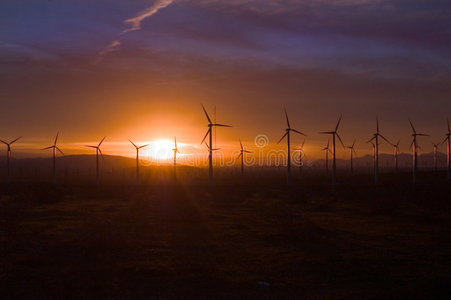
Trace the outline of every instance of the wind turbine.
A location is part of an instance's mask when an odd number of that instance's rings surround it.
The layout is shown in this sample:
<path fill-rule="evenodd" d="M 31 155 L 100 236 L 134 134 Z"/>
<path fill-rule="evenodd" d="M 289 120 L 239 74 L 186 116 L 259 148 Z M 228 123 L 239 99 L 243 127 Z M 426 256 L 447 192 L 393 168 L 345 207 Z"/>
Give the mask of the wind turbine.
<path fill-rule="evenodd" d="M 337 136 L 343 148 L 345 147 L 338 133 L 338 129 L 341 121 L 342 116 L 340 115 L 339 119 L 337 123 L 334 131 L 324 132 L 320 132 L 320 134 L 328 134 L 332 135 L 333 145 L 333 172 L 332 183 L 335 187 L 336 183 L 336 138 Z"/>
<path fill-rule="evenodd" d="M 176 167 L 177 153 L 179 153 L 180 155 L 180 153 L 177 146 L 176 137 L 174 137 L 175 145 L 176 146 L 172 149 L 174 153 L 174 160 L 173 164 L 174 168 L 174 177 L 176 174 Z"/>
<path fill-rule="evenodd" d="M 209 152 L 209 163 L 211 160 L 213 150 L 214 151 L 220 150 L 220 148 L 211 148 L 205 141 L 204 143 L 206 146 Z M 210 177 L 210 180 L 212 180 L 212 177 Z"/>
<path fill-rule="evenodd" d="M 251 151 L 245 150 L 241 141 L 242 140 L 239 140 L 240 144 L 240 153 L 238 157 L 242 158 L 241 159 L 241 175 L 244 176 L 244 153 L 251 153 Z"/>
<path fill-rule="evenodd" d="M 392 144 L 393 148 L 394 146 L 395 152 L 395 156 L 394 154 L 395 160 L 395 169 L 397 173 L 398 169 L 398 161 L 399 147 L 400 141 L 399 138 L 396 144 Z"/>
<path fill-rule="evenodd" d="M 442 144 L 446 142 L 447 142 L 447 176 L 448 180 L 451 180 L 451 128 L 450 123 L 448 118 L 447 117 L 448 132 L 444 135 L 446 135 L 446 137 L 443 141 Z"/>
<path fill-rule="evenodd" d="M 287 124 L 287 128 L 285 129 L 285 133 L 278 142 L 279 144 L 286 136 L 287 138 L 287 183 L 291 183 L 291 155 L 290 150 L 291 152 L 290 144 L 291 140 L 290 139 L 290 132 L 292 131 L 301 135 L 305 136 L 307 135 L 295 129 L 291 128 L 289 120 L 286 109 L 284 108 L 286 119 Z"/>
<path fill-rule="evenodd" d="M 325 152 L 325 162 L 326 170 L 327 174 L 329 170 L 328 163 L 329 159 L 328 154 L 333 152 L 329 148 L 330 141 L 328 138 L 327 146 L 320 150 Z"/>
<path fill-rule="evenodd" d="M 354 148 L 356 140 L 355 139 L 352 145 L 347 147 L 350 151 L 350 161 L 351 173 L 353 173 L 353 158 L 355 153 L 356 155 L 356 152 Z"/>
<path fill-rule="evenodd" d="M 8 143 L 2 140 L 0 140 L 0 142 L 4 143 L 7 147 L 7 180 L 9 183 L 10 179 L 10 168 L 11 150 L 11 145 L 20 139 L 22 137 L 20 137 Z"/>
<path fill-rule="evenodd" d="M 433 149 L 434 165 L 434 171 L 437 171 L 437 162 L 438 146 L 441 144 L 439 143 L 433 143 L 432 141 Z"/>
<path fill-rule="evenodd" d="M 45 150 L 52 149 L 53 159 L 53 184 L 57 183 L 56 182 L 56 151 L 60 152 L 63 156 L 64 154 L 56 145 L 58 140 L 59 134 L 59 132 L 58 132 L 55 138 L 53 145 L 42 149 L 40 150 Z"/>
<path fill-rule="evenodd" d="M 429 136 L 429 135 L 421 133 L 417 133 L 410 119 L 409 118 L 409 122 L 411 126 L 413 132 L 412 135 L 413 139 L 411 144 L 410 147 L 412 148 L 413 152 L 413 181 L 415 184 L 417 180 L 418 164 L 418 149 L 419 147 L 417 141 L 417 136 Z"/>
<path fill-rule="evenodd" d="M 145 145 L 138 146 L 129 139 L 130 143 L 135 147 L 136 151 L 136 181 L 138 182 L 140 181 L 139 174 L 139 150 L 142 148 L 149 146 L 149 144 L 145 144 Z M 100 147 L 99 149 L 100 152 Z M 100 144 L 98 145 L 100 146 Z"/>
<path fill-rule="evenodd" d="M 303 161 L 304 150 L 303 150 L 305 142 L 305 139 L 304 139 L 300 147 L 296 149 L 295 150 L 295 151 L 299 151 L 299 164 L 300 176 L 302 175 Z"/>
<path fill-rule="evenodd" d="M 102 144 L 106 137 L 104 137 L 99 143 L 97 146 L 88 145 L 84 145 L 87 147 L 96 149 L 96 181 L 98 185 L 100 181 L 99 172 L 99 152 L 103 160 L 103 155 L 100 148 L 101 144 Z"/>
<path fill-rule="evenodd" d="M 209 145 L 207 145 L 209 150 L 209 179 L 211 183 L 213 179 L 213 163 L 212 156 L 214 149 L 212 149 L 212 131 L 213 127 L 233 127 L 229 125 L 220 124 L 212 122 L 204 106 L 202 104 L 202 107 L 208 121 L 208 129 L 203 139 L 202 140 L 201 144 L 204 143 L 205 139 L 209 136 Z"/>
<path fill-rule="evenodd" d="M 376 147 L 375 143 L 371 142 L 373 141 L 369 141 L 366 143 L 371 143 L 373 151 L 373 168 L 375 168 L 376 158 Z"/>
<path fill-rule="evenodd" d="M 391 145 L 393 144 L 385 138 L 381 133 L 380 135 L 379 126 L 379 121 L 377 116 L 376 118 L 376 133 L 373 134 L 373 138 L 371 138 L 368 142 L 375 140 L 375 144 L 374 163 L 374 178 L 375 184 L 379 184 L 379 144 L 380 146 L 379 140 L 379 136 Z"/>

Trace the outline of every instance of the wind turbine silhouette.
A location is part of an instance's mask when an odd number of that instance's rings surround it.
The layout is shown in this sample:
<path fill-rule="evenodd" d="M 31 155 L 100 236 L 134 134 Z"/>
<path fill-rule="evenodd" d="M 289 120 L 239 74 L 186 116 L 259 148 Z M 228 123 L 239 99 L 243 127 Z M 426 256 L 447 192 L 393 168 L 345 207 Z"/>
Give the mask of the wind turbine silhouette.
<path fill-rule="evenodd" d="M 451 180 L 451 128 L 450 123 L 448 117 L 447 119 L 447 124 L 448 132 L 444 135 L 446 135 L 446 137 L 443 141 L 442 144 L 446 142 L 447 144 L 447 179 L 450 180 Z"/>
<path fill-rule="evenodd" d="M 412 135 L 413 139 L 411 144 L 410 147 L 412 148 L 413 152 L 413 182 L 415 183 L 417 182 L 418 162 L 418 149 L 419 147 L 417 141 L 417 136 L 429 136 L 428 134 L 418 133 L 416 131 L 410 119 L 409 118 L 409 122 L 413 132 Z"/>
<path fill-rule="evenodd" d="M 328 134 L 332 135 L 333 143 L 333 171 L 332 182 L 333 186 L 335 186 L 337 181 L 336 180 L 336 138 L 337 136 L 343 148 L 345 147 L 338 133 L 338 129 L 342 118 L 341 114 L 337 123 L 334 131 L 324 132 L 320 132 L 320 134 Z"/>
<path fill-rule="evenodd" d="M 395 160 L 395 169 L 397 173 L 398 169 L 398 161 L 399 147 L 400 141 L 399 138 L 396 144 L 392 144 L 393 148 L 394 146 L 395 152 L 394 156 Z"/>
<path fill-rule="evenodd" d="M 241 175 L 244 176 L 244 153 L 251 153 L 251 151 L 245 150 L 241 141 L 242 140 L 239 140 L 240 144 L 240 153 L 238 157 L 242 158 L 241 159 Z"/>
<path fill-rule="evenodd" d="M 2 140 L 0 140 L 0 142 L 1 142 L 7 146 L 7 182 L 10 182 L 10 169 L 11 151 L 11 145 L 20 139 L 22 137 L 19 137 L 14 140 L 8 143 Z"/>
<path fill-rule="evenodd" d="M 300 147 L 296 149 L 295 150 L 295 151 L 299 151 L 299 165 L 300 177 L 302 174 L 303 162 L 304 150 L 303 150 L 305 142 L 305 139 L 304 139 Z"/>
<path fill-rule="evenodd" d="M 174 169 L 174 178 L 176 175 L 176 167 L 177 153 L 181 154 L 180 153 L 178 149 L 177 144 L 176 137 L 174 137 L 175 147 L 172 149 L 174 153 L 174 159 L 173 163 Z"/>
<path fill-rule="evenodd" d="M 350 161 L 351 173 L 353 173 L 353 158 L 355 153 L 356 155 L 356 152 L 354 148 L 356 140 L 354 140 L 353 144 L 350 146 L 345 147 L 348 148 L 350 151 Z"/>
<path fill-rule="evenodd" d="M 202 140 L 201 144 L 204 143 L 205 139 L 209 136 L 209 145 L 207 145 L 207 146 L 209 150 L 209 179 L 211 183 L 213 179 L 213 164 L 212 155 L 214 150 L 220 150 L 218 149 L 212 149 L 212 131 L 213 127 L 231 127 L 233 126 L 223 124 L 213 123 L 212 122 L 204 106 L 202 105 L 201 105 L 208 121 L 208 129 L 203 139 Z"/>
<path fill-rule="evenodd" d="M 377 116 L 376 118 L 376 133 L 373 134 L 373 136 L 368 142 L 375 140 L 375 145 L 374 164 L 374 180 L 375 184 L 379 184 L 379 144 L 380 146 L 379 140 L 379 136 L 391 145 L 393 144 L 385 138 L 381 133 L 380 135 L 379 126 L 379 121 Z"/>
<path fill-rule="evenodd" d="M 204 143 L 206 146 L 209 152 L 209 161 L 211 161 L 210 159 L 212 155 L 212 152 L 215 151 L 220 150 L 220 148 L 211 148 L 205 141 Z M 212 178 L 213 177 L 210 177 L 210 183 Z"/>
<path fill-rule="evenodd" d="M 307 135 L 295 129 L 291 128 L 289 120 L 286 109 L 284 108 L 285 115 L 286 117 L 287 127 L 285 130 L 285 134 L 279 139 L 278 144 L 286 137 L 287 137 L 287 183 L 291 183 L 291 150 L 290 145 L 291 141 L 290 136 L 290 132 L 292 131 L 301 135 L 305 136 Z"/>
<path fill-rule="evenodd" d="M 103 137 L 103 138 L 99 143 L 97 146 L 88 145 L 84 145 L 87 147 L 96 149 L 96 183 L 98 184 L 100 183 L 99 168 L 99 152 L 103 160 L 103 155 L 100 148 L 101 144 L 102 144 L 106 137 Z"/>
<path fill-rule="evenodd" d="M 149 146 L 149 144 L 145 144 L 145 145 L 138 146 L 129 139 L 130 143 L 135 147 L 136 151 L 136 180 L 139 184 L 140 181 L 139 170 L 139 150 L 142 148 Z M 100 147 L 100 144 L 99 145 Z"/>
<path fill-rule="evenodd" d="M 441 144 L 439 143 L 434 143 L 432 142 L 433 147 L 433 151 L 434 165 L 434 171 L 437 171 L 437 162 L 438 146 Z"/>
<path fill-rule="evenodd" d="M 327 174 L 329 170 L 328 164 L 329 160 L 328 154 L 333 152 L 331 151 L 329 146 L 330 142 L 330 139 L 328 139 L 327 146 L 320 150 L 325 152 L 325 162 L 326 170 Z"/>
<path fill-rule="evenodd" d="M 57 183 L 56 182 L 56 151 L 60 152 L 60 154 L 64 155 L 64 154 L 60 149 L 60 148 L 56 146 L 57 144 L 58 139 L 59 135 L 59 132 L 58 132 L 55 138 L 53 145 L 42 149 L 40 150 L 45 150 L 52 149 L 53 163 L 53 184 Z"/>
<path fill-rule="evenodd" d="M 371 143 L 373 151 L 373 168 L 375 168 L 376 160 L 376 148 L 377 148 L 374 142 L 373 141 L 369 141 L 366 143 Z"/>

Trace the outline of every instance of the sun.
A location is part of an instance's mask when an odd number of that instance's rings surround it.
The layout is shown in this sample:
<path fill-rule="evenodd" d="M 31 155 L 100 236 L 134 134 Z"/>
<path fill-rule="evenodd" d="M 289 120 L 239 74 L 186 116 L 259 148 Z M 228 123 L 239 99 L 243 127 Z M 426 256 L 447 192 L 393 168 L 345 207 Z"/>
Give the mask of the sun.
<path fill-rule="evenodd" d="M 173 150 L 174 146 L 174 142 L 166 139 L 158 139 L 160 140 L 150 141 L 145 144 L 149 144 L 149 146 L 145 148 L 145 155 L 150 158 L 155 160 L 164 161 L 168 160 L 173 158 L 174 153 Z"/>

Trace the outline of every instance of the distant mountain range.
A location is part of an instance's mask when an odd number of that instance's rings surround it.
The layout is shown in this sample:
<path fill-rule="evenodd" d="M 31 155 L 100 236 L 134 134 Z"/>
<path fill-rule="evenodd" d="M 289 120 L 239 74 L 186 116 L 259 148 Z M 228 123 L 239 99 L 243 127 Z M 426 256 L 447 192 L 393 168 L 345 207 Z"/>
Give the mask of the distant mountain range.
<path fill-rule="evenodd" d="M 95 155 L 69 155 L 65 156 L 61 156 L 57 158 L 57 165 L 58 169 L 80 170 L 95 170 Z M 104 155 L 104 159 L 100 159 L 102 169 L 107 170 L 120 170 L 136 167 L 136 159 L 122 156 Z M 25 169 L 30 170 L 47 168 L 51 167 L 52 161 L 51 157 L 45 158 L 20 158 L 12 159 L 11 165 L 16 169 Z M 357 168 L 372 168 L 373 164 L 373 158 L 370 154 L 364 156 L 354 158 L 354 166 Z M 434 168 L 434 157 L 433 153 L 424 153 L 419 155 L 419 167 L 424 168 Z M 379 164 L 381 168 L 390 168 L 394 167 L 394 155 L 386 154 L 379 154 Z M 412 166 L 412 154 L 403 153 L 398 155 L 398 164 L 400 168 L 407 168 Z M 305 167 L 320 168 L 325 168 L 325 159 L 309 160 L 307 156 L 304 160 Z M 438 166 L 442 169 L 446 164 L 446 155 L 443 153 L 438 153 Z M 337 159 L 337 166 L 341 168 L 349 168 L 350 163 L 348 159 L 340 159 Z M 0 157 L 0 169 L 6 169 L 6 157 Z M 157 165 L 162 166 L 172 165 L 170 161 Z M 150 164 L 149 167 L 154 167 L 158 164 Z M 329 158 L 331 166 L 332 158 L 330 154 Z M 145 163 L 140 165 L 146 166 Z"/>
<path fill-rule="evenodd" d="M 431 151 L 431 153 L 423 153 L 418 156 L 418 161 L 419 167 L 424 168 L 434 168 L 434 155 Z M 366 155 L 362 157 L 358 157 L 354 158 L 354 166 L 358 168 L 371 167 L 373 166 L 373 155 Z M 402 153 L 398 155 L 398 166 L 401 168 L 411 168 L 413 159 L 412 154 Z M 394 155 L 386 154 L 379 154 L 379 164 L 381 168 L 387 167 L 389 168 L 393 168 L 395 159 Z M 437 153 L 437 164 L 440 169 L 446 166 L 447 159 L 446 154 L 442 153 Z M 350 167 L 349 159 L 337 159 L 337 166 L 344 167 Z M 313 161 L 313 165 L 325 165 L 325 160 L 323 159 Z"/>

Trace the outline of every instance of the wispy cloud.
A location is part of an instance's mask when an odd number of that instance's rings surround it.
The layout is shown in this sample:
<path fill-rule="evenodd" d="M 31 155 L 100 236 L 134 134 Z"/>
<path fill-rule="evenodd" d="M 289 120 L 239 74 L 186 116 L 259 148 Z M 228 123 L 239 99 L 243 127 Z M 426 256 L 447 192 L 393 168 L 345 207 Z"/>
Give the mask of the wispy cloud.
<path fill-rule="evenodd" d="M 114 40 L 114 41 L 105 47 L 99 53 L 100 56 L 102 56 L 108 53 L 114 51 L 119 45 L 120 47 L 121 42 L 118 40 Z"/>
<path fill-rule="evenodd" d="M 145 19 L 150 17 L 155 14 L 161 9 L 166 7 L 170 5 L 174 0 L 156 0 L 153 5 L 145 9 L 136 15 L 135 17 L 124 20 L 124 23 L 131 27 L 124 30 L 119 34 L 121 35 L 131 31 L 141 30 L 141 22 Z M 104 56 L 109 53 L 116 50 L 121 44 L 121 42 L 118 38 L 111 43 L 103 48 L 98 54 L 98 59 L 95 61 L 97 62 L 101 61 Z"/>
<path fill-rule="evenodd" d="M 121 33 L 124 33 L 141 29 L 141 22 L 145 19 L 153 15 L 159 11 L 161 9 L 166 7 L 171 4 L 174 0 L 157 0 L 152 6 L 147 8 L 139 13 L 139 14 L 132 18 L 130 18 L 124 21 L 124 23 L 128 24 L 132 27 L 126 29 Z"/>

